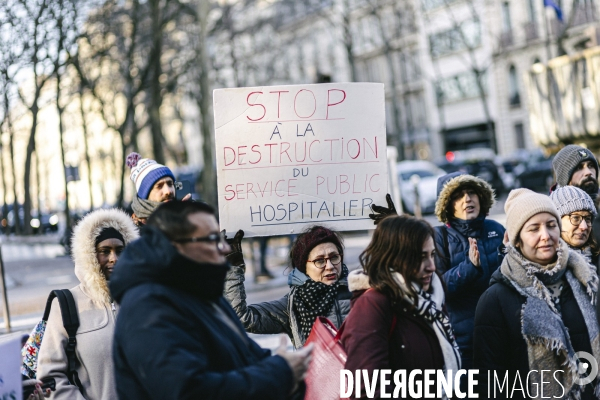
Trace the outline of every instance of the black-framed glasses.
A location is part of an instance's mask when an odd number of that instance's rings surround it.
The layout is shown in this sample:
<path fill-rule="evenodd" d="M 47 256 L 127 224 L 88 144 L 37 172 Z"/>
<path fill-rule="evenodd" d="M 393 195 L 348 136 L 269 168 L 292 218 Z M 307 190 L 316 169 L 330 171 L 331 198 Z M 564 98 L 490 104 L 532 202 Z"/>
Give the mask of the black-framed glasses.
<path fill-rule="evenodd" d="M 308 260 L 308 262 L 312 262 L 315 266 L 316 268 L 321 269 L 325 268 L 326 265 L 328 260 L 330 261 L 332 265 L 336 266 L 337 265 L 341 262 L 342 258 L 342 254 L 335 254 L 328 257 L 320 257 L 314 260 Z"/>
<path fill-rule="evenodd" d="M 587 226 L 590 228 L 593 220 L 593 216 L 589 215 L 585 216 L 574 214 L 569 214 L 568 216 L 569 220 L 573 226 L 579 226 L 584 219 L 585 221 Z"/>
<path fill-rule="evenodd" d="M 174 242 L 181 243 L 206 242 L 216 243 L 218 250 L 222 251 L 225 247 L 226 241 L 224 231 L 219 233 L 212 233 L 208 235 L 203 237 L 199 237 L 183 238 L 174 240 Z"/>

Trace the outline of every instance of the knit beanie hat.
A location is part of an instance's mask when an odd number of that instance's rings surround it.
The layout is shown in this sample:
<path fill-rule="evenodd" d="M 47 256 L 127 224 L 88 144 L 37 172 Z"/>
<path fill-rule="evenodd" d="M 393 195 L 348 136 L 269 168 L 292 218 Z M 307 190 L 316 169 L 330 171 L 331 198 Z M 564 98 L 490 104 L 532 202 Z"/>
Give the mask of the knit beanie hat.
<path fill-rule="evenodd" d="M 158 164 L 155 160 L 142 158 L 138 153 L 132 152 L 127 156 L 126 165 L 131 168 L 131 172 L 130 177 L 136 188 L 137 196 L 142 199 L 147 199 L 151 191 L 154 184 L 159 180 L 165 177 L 171 177 L 175 181 L 174 175 L 170 169 L 164 165 Z"/>
<path fill-rule="evenodd" d="M 343 248 L 342 241 L 336 232 L 322 226 L 312 226 L 305 232 L 298 236 L 290 252 L 290 257 L 292 261 L 292 267 L 297 269 L 306 274 L 306 262 L 307 264 L 309 254 L 313 248 L 322 243 L 333 243 L 337 248 L 340 254 L 343 254 Z"/>
<path fill-rule="evenodd" d="M 577 211 L 589 211 L 594 217 L 597 213 L 594 203 L 590 196 L 584 191 L 574 186 L 569 185 L 557 189 L 550 194 L 550 197 L 554 203 L 561 217 Z"/>
<path fill-rule="evenodd" d="M 534 192 L 528 189 L 521 188 L 512 190 L 509 194 L 504 207 L 506 215 L 506 228 L 509 237 L 510 243 L 514 245 L 519 234 L 522 228 L 530 218 L 537 214 L 545 212 L 555 216 L 560 227 L 561 223 L 561 219 L 556 207 L 550 197 L 545 195 Z"/>
<path fill-rule="evenodd" d="M 583 161 L 592 161 L 596 171 L 596 176 L 598 176 L 599 167 L 595 156 L 589 149 L 576 145 L 567 145 L 557 153 L 552 162 L 552 165 L 558 186 L 559 187 L 568 186 L 573 174 L 579 164 Z"/>

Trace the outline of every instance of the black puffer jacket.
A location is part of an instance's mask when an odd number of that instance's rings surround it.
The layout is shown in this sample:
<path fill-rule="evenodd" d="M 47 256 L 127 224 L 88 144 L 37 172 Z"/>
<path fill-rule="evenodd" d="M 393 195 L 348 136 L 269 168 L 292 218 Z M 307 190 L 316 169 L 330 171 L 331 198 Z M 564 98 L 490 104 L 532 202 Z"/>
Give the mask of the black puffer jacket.
<path fill-rule="evenodd" d="M 290 338 L 295 348 L 301 348 L 307 339 L 301 333 L 299 317 L 294 311 L 292 306 L 295 287 L 302 285 L 309 277 L 297 269 L 292 270 L 288 278 L 288 283 L 291 289 L 290 293 L 277 300 L 249 305 L 246 304 L 246 295 L 244 285 L 245 275 L 245 265 L 233 267 L 227 275 L 225 285 L 225 297 L 234 309 L 245 328 L 249 333 L 264 334 L 271 334 L 286 333 Z M 350 311 L 350 302 L 351 294 L 348 289 L 347 276 L 339 279 L 340 287 L 337 298 L 326 317 L 339 328 Z"/>
<path fill-rule="evenodd" d="M 222 296 L 225 275 L 228 268 L 226 264 L 199 264 L 179 254 L 166 237 L 157 230 L 146 228 L 141 238 L 128 246 L 121 256 L 115 268 L 110 284 L 111 293 L 121 306 L 116 325 L 113 350 L 118 397 L 126 400 L 145 399 L 286 399 L 294 384 L 292 370 L 281 356 L 271 356 L 269 350 L 262 349 L 248 337 L 232 309 Z"/>
<path fill-rule="evenodd" d="M 501 395 L 497 385 L 494 398 L 493 372 L 489 373 L 493 382 L 488 382 L 488 371 L 495 371 L 501 383 L 506 373 L 508 377 L 508 389 L 512 390 L 514 383 L 518 389 L 521 381 L 525 390 L 527 376 L 529 369 L 527 345 L 522 333 L 521 320 L 522 308 L 526 298 L 517 292 L 508 279 L 498 270 L 492 277 L 490 288 L 482 295 L 477 306 L 475 319 L 474 342 L 474 368 L 480 369 L 478 374 L 480 398 L 513 399 L 530 399 L 518 390 L 508 394 L 505 388 Z M 569 286 L 565 285 L 560 297 L 560 307 L 562 311 L 562 319 L 569 332 L 571 343 L 575 351 L 584 351 L 592 354 L 588 331 L 579 307 Z M 592 385 L 587 385 L 585 392 L 581 395 L 582 400 L 594 400 Z M 552 372 L 545 375 L 545 381 L 552 379 Z M 530 393 L 534 394 L 533 387 Z M 488 387 L 490 391 L 488 396 Z"/>

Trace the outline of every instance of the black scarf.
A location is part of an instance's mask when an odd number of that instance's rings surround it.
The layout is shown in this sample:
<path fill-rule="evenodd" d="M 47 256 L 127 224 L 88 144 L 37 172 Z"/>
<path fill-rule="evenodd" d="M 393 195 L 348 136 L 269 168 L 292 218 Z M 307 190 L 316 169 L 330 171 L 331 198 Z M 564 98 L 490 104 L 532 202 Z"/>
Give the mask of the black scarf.
<path fill-rule="evenodd" d="M 292 289 L 293 297 L 293 307 L 299 316 L 300 328 L 303 340 L 307 339 L 312 329 L 313 324 L 318 316 L 327 316 L 336 299 L 340 285 L 339 280 L 348 276 L 348 270 L 346 265 L 342 264 L 342 270 L 340 278 L 334 284 L 328 285 L 322 282 L 318 282 L 308 278 L 303 284 Z"/>
<path fill-rule="evenodd" d="M 172 260 L 168 273 L 164 275 L 164 283 L 169 286 L 175 287 L 202 299 L 209 300 L 217 300 L 223 293 L 226 275 L 230 267 L 228 262 L 222 264 L 198 263 L 178 253 Z"/>
<path fill-rule="evenodd" d="M 451 218 L 449 224 L 466 238 L 478 238 L 480 237 L 486 215 L 481 213 L 476 219 L 471 220 L 467 220 L 456 218 Z"/>

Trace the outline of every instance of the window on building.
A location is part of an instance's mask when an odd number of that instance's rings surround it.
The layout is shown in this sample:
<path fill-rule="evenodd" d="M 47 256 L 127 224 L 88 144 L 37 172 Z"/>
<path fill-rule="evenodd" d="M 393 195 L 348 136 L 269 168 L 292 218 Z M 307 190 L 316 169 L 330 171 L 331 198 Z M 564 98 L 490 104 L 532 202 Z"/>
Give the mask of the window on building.
<path fill-rule="evenodd" d="M 509 104 L 514 107 L 520 106 L 520 97 L 516 69 L 514 65 L 511 65 L 509 69 Z"/>
<path fill-rule="evenodd" d="M 479 20 L 464 21 L 459 27 L 455 27 L 451 29 L 435 33 L 429 36 L 430 48 L 431 53 L 434 58 L 465 49 L 478 47 L 481 43 L 481 32 Z"/>
<path fill-rule="evenodd" d="M 525 144 L 524 127 L 522 123 L 518 123 L 514 125 L 515 138 L 516 140 L 516 145 L 518 149 L 523 149 L 525 148 Z"/>
<path fill-rule="evenodd" d="M 461 74 L 439 80 L 436 84 L 436 92 L 438 104 L 444 104 L 480 96 L 479 89 L 477 83 L 477 79 L 474 73 L 470 72 L 466 72 Z M 482 78 L 482 82 L 486 82 L 485 74 Z M 484 85 L 484 91 L 487 92 L 487 89 Z"/>
<path fill-rule="evenodd" d="M 527 6 L 528 18 L 529 22 L 535 23 L 536 18 L 535 7 L 535 0 L 527 0 Z"/>
<path fill-rule="evenodd" d="M 503 31 L 506 32 L 511 32 L 512 30 L 512 26 L 510 14 L 510 3 L 506 2 L 505 2 L 503 3 L 502 4 L 502 9 Z"/>

